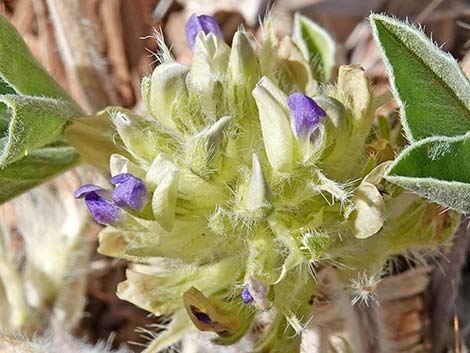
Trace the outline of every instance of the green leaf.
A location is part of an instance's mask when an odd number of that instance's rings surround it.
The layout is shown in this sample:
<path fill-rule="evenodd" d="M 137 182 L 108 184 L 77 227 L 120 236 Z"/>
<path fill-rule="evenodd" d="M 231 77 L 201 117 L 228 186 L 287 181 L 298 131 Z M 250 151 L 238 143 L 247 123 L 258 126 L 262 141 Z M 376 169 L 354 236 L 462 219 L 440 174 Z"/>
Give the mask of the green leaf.
<path fill-rule="evenodd" d="M 71 147 L 58 147 L 42 148 L 50 145 L 59 143 L 63 144 L 65 126 L 69 123 L 70 119 L 84 115 L 80 108 L 38 62 L 31 53 L 26 44 L 17 31 L 4 17 L 0 15 L 0 183 L 0 203 L 5 201 L 39 184 L 77 164 L 80 156 Z"/>
<path fill-rule="evenodd" d="M 374 37 L 380 49 L 389 72 L 391 82 L 395 96 L 401 106 L 401 113 L 404 128 L 410 140 L 419 140 L 426 137 L 435 136 L 452 136 L 463 135 L 470 130 L 470 83 L 453 57 L 441 50 L 427 38 L 422 31 L 402 22 L 386 16 L 374 14 L 370 16 Z"/>
<path fill-rule="evenodd" d="M 386 179 L 391 182 L 405 188 L 413 191 L 439 204 L 461 212 L 470 212 L 470 134 L 458 137 L 431 137 L 420 141 L 406 148 L 393 163 L 387 172 Z"/>
<path fill-rule="evenodd" d="M 38 62 L 33 56 L 29 50 L 27 45 L 13 26 L 8 22 L 4 16 L 0 15 L 0 78 L 4 81 L 18 93 L 20 94 L 36 96 L 45 96 L 57 98 L 62 98 L 73 103 L 73 101 L 69 96 Z"/>
<path fill-rule="evenodd" d="M 0 167 L 16 161 L 20 159 L 31 151 L 60 140 L 62 137 L 65 126 L 71 118 L 80 116 L 81 112 L 74 104 L 61 100 L 50 98 L 35 97 L 15 95 L 0 95 L 0 102 L 5 104 L 9 109 L 11 115 L 6 136 L 0 139 Z"/>
<path fill-rule="evenodd" d="M 3 81 L 0 77 L 0 94 L 14 94 L 15 92 L 13 88 L 9 86 L 7 82 Z"/>
<path fill-rule="evenodd" d="M 297 13 L 294 20 L 293 38 L 302 51 L 305 58 L 310 62 L 315 79 L 322 81 L 322 80 L 330 80 L 335 64 L 335 45 L 334 41 L 328 33 L 322 28 L 308 18 Z"/>
<path fill-rule="evenodd" d="M 3 136 L 5 131 L 8 127 L 9 121 L 9 116 L 7 110 L 7 106 L 3 104 L 0 104 L 0 136 Z M 15 92 L 7 83 L 0 78 L 0 94 L 14 94 Z"/>
<path fill-rule="evenodd" d="M 72 167 L 79 163 L 79 156 L 72 147 L 47 147 L 35 151 L 18 161 L 11 164 L 0 170 L 0 204 L 42 183 Z"/>

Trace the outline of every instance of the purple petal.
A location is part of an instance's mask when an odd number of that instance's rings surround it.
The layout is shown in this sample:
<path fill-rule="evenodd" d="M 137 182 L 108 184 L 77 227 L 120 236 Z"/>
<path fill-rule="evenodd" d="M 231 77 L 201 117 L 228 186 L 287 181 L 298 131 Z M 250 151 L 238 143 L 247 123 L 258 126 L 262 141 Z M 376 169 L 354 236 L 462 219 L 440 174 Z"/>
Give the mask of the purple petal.
<path fill-rule="evenodd" d="M 81 198 L 85 197 L 88 193 L 93 192 L 104 190 L 104 189 L 96 185 L 90 184 L 85 184 L 78 188 L 74 193 L 74 197 L 78 199 L 79 198 Z"/>
<path fill-rule="evenodd" d="M 204 15 L 198 16 L 194 14 L 189 17 L 185 27 L 187 41 L 190 48 L 192 50 L 195 44 L 198 33 L 202 31 L 207 35 L 210 33 L 212 33 L 223 40 L 223 35 L 221 30 L 218 24 L 214 18 L 210 16 Z"/>
<path fill-rule="evenodd" d="M 133 175 L 129 173 L 124 173 L 116 175 L 110 179 L 110 182 L 114 185 L 120 184 L 125 182 L 129 180 L 129 179 L 133 177 Z"/>
<path fill-rule="evenodd" d="M 116 185 L 116 186 L 112 194 L 112 199 L 118 206 L 127 208 L 131 208 L 137 210 L 142 210 L 147 203 L 148 195 L 148 191 L 146 186 L 144 182 L 139 178 L 137 178 L 130 174 L 126 173 L 117 175 L 111 179 L 111 182 Z"/>
<path fill-rule="evenodd" d="M 311 98 L 301 93 L 294 93 L 288 97 L 288 104 L 291 114 L 291 126 L 295 136 L 298 139 L 308 139 L 326 116 L 326 112 Z"/>
<path fill-rule="evenodd" d="M 85 202 L 89 210 L 95 221 L 101 224 L 111 224 L 115 223 L 120 220 L 121 213 L 120 209 L 115 203 L 104 198 L 94 191 L 86 193 Z"/>
<path fill-rule="evenodd" d="M 241 294 L 242 299 L 244 303 L 244 304 L 248 304 L 252 302 L 253 300 L 253 298 L 247 286 L 246 285 Z"/>

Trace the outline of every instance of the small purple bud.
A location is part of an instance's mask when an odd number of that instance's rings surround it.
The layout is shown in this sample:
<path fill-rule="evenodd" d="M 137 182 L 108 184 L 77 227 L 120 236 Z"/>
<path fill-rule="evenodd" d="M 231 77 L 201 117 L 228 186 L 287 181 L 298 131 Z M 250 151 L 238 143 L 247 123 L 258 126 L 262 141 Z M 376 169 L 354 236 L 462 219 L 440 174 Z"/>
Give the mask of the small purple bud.
<path fill-rule="evenodd" d="M 253 298 L 248 288 L 248 286 L 245 286 L 241 294 L 242 299 L 244 303 L 244 304 L 248 304 L 252 302 L 253 300 Z"/>
<path fill-rule="evenodd" d="M 132 174 L 126 173 L 120 174 L 113 177 L 110 182 L 116 186 L 112 194 L 112 198 L 116 205 L 127 208 L 131 208 L 137 210 L 142 210 L 147 203 L 148 195 L 148 191 L 146 186 L 144 182 L 140 178 L 134 177 Z"/>
<path fill-rule="evenodd" d="M 320 123 L 326 116 L 326 112 L 311 98 L 299 92 L 291 94 L 288 98 L 288 104 L 291 114 L 291 126 L 295 136 L 298 139 L 309 139 Z"/>
<path fill-rule="evenodd" d="M 190 48 L 192 50 L 195 44 L 198 33 L 202 31 L 207 35 L 210 33 L 212 33 L 223 40 L 223 35 L 221 30 L 218 24 L 214 18 L 210 16 L 205 15 L 197 16 L 196 14 L 192 14 L 189 18 L 186 24 L 186 29 L 185 27 L 187 41 Z"/>

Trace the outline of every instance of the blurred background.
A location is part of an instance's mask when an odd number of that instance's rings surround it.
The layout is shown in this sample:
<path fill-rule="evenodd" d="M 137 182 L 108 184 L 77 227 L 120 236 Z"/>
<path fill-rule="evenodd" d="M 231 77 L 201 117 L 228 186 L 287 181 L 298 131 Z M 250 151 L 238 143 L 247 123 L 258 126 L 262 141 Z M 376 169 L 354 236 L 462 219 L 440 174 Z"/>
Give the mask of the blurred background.
<path fill-rule="evenodd" d="M 190 60 L 190 53 L 185 42 L 184 27 L 186 19 L 193 13 L 212 15 L 218 20 L 228 43 L 239 24 L 259 35 L 259 20 L 269 11 L 275 19 L 280 35 L 290 33 L 294 13 L 299 12 L 310 17 L 329 31 L 338 43 L 338 63 L 361 63 L 376 82 L 384 82 L 385 74 L 376 49 L 371 40 L 370 31 L 365 19 L 371 12 L 384 12 L 422 24 L 428 34 L 432 34 L 434 40 L 460 59 L 464 59 L 470 46 L 470 2 L 462 0 L 234 0 L 21 0 L 0 0 L 0 11 L 9 18 L 26 40 L 33 52 L 60 83 L 75 95 L 83 105 L 90 105 L 86 97 L 80 97 L 79 79 L 71 73 L 75 66 L 94 66 L 98 74 L 107 78 L 106 92 L 99 92 L 104 97 L 96 97 L 92 108 L 109 104 L 118 104 L 128 107 L 139 106 L 139 84 L 142 76 L 149 74 L 156 63 L 154 54 L 158 48 L 154 37 L 155 31 L 161 31 L 178 61 L 186 63 Z M 85 32 L 78 31 L 75 21 L 85 25 Z M 56 28 L 61 26 L 65 30 L 58 37 Z M 65 60 L 62 54 L 72 50 Z M 60 23 L 64 17 L 68 18 L 66 23 Z M 50 13 L 52 7 L 56 13 Z"/>
<path fill-rule="evenodd" d="M 338 64 L 360 63 L 375 83 L 375 89 L 382 92 L 388 89 L 386 72 L 372 38 L 366 18 L 371 12 L 383 12 L 421 23 L 425 30 L 438 44 L 458 58 L 464 70 L 470 73 L 470 1 L 456 0 L 214 0 L 0 0 L 0 12 L 8 18 L 25 39 L 34 54 L 57 80 L 88 111 L 95 111 L 110 105 L 119 105 L 141 111 L 140 82 L 142 77 L 151 73 L 157 62 L 155 54 L 158 50 L 157 33 L 161 32 L 177 60 L 184 63 L 191 62 L 184 33 L 185 20 L 193 13 L 211 15 L 217 19 L 228 42 L 240 24 L 256 35 L 260 35 L 260 21 L 268 12 L 275 18 L 280 36 L 290 33 L 294 13 L 299 12 L 311 18 L 329 31 L 338 44 L 337 59 Z M 124 279 L 125 263 L 112 261 L 97 254 L 95 242 L 98 226 L 88 228 L 87 234 L 92 262 L 89 270 L 86 297 L 85 315 L 77 332 L 78 336 L 86 336 L 92 341 L 112 339 L 114 347 L 126 342 L 136 342 L 131 347 L 135 352 L 151 333 L 143 329 L 136 331 L 136 327 L 150 327 L 155 320 L 146 313 L 127 303 L 120 301 L 114 294 L 117 283 Z M 470 316 L 469 301 L 458 299 L 458 282 L 464 299 L 467 294 L 465 261 L 468 245 L 468 236 L 458 244 L 459 253 L 449 253 L 447 258 L 459 257 L 445 283 L 435 282 L 442 295 L 433 297 L 446 302 L 440 309 L 459 313 L 458 320 L 463 339 L 468 330 L 464 327 Z M 13 233 L 18 232 L 16 208 L 6 204 L 0 210 L 0 216 Z M 452 322 L 444 320 L 441 324 L 455 333 Z M 442 334 L 441 342 L 452 341 L 453 337 Z M 61 193 L 64 183 L 56 184 L 56 193 Z M 461 272 L 465 281 L 459 281 Z M 437 326 L 432 332 L 441 332 Z M 66 185 L 69 192 L 74 186 Z"/>

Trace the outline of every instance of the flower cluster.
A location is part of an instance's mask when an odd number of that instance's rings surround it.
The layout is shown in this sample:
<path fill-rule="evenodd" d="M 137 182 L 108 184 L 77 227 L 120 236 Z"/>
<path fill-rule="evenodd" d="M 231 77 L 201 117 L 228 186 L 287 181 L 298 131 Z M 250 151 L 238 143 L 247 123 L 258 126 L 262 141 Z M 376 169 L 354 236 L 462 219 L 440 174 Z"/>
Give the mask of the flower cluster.
<path fill-rule="evenodd" d="M 319 60 L 312 60 L 309 45 L 314 39 L 302 37 L 310 31 L 295 31 L 296 35 L 278 40 L 268 20 L 263 40 L 259 45 L 243 29 L 235 33 L 231 48 L 224 42 L 218 25 L 212 17 L 192 15 L 188 21 L 186 32 L 193 55 L 191 68 L 178 63 L 168 55 L 162 55 L 163 62 L 142 83 L 142 95 L 149 114 L 146 118 L 116 107 L 109 111 L 116 134 L 113 140 L 123 152 L 110 156 L 111 183 L 116 186 L 112 192 L 93 185 L 86 185 L 76 191 L 76 197 L 83 197 L 96 222 L 108 225 L 100 235 L 100 253 L 134 262 L 127 272 L 127 280 L 119 285 L 117 295 L 157 315 L 173 315 L 172 323 L 151 344 L 149 351 L 158 351 L 179 340 L 184 333 L 194 328 L 215 333 L 214 342 L 229 345 L 243 337 L 260 313 L 271 312 L 273 320 L 253 350 L 263 352 L 297 352 L 299 347 L 299 333 L 315 313 L 317 285 L 314 274 L 319 267 L 334 266 L 345 287 L 359 274 L 376 278 L 390 257 L 414 249 L 426 248 L 445 241 L 454 229 L 456 218 L 422 199 L 385 182 L 382 177 L 395 151 L 401 147 L 397 133 L 382 119 L 380 128 L 374 125 L 376 106 L 368 78 L 358 65 L 339 67 L 335 86 L 325 80 L 333 75 Z M 302 26 L 309 26 L 309 20 L 302 18 Z"/>

